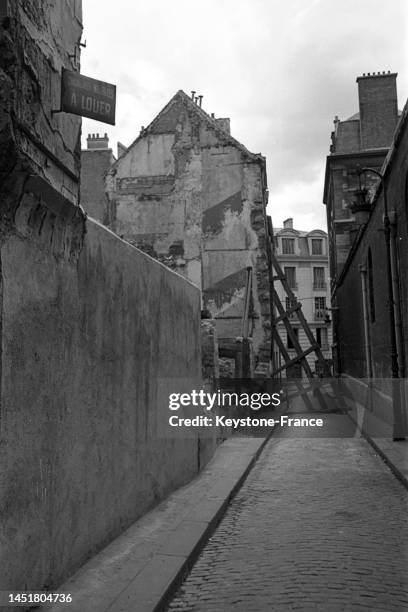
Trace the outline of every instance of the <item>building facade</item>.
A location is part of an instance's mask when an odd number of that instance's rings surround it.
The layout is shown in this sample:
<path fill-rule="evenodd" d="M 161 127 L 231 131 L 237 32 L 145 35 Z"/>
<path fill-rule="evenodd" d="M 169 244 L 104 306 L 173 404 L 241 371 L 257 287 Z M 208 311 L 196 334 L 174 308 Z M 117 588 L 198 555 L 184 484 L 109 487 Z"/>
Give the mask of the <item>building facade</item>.
<path fill-rule="evenodd" d="M 240 337 L 248 337 L 253 350 L 253 365 L 256 373 L 268 376 L 271 368 L 271 313 L 269 245 L 266 214 L 267 190 L 265 158 L 249 151 L 230 134 L 230 119 L 211 116 L 201 108 L 201 99 L 179 91 L 112 166 L 107 174 L 106 189 L 108 204 L 106 215 L 108 226 L 123 238 L 187 278 L 202 289 L 202 308 L 210 312 L 216 323 L 221 351 Z"/>
<path fill-rule="evenodd" d="M 276 256 L 283 271 L 289 286 L 302 306 L 302 311 L 310 328 L 326 360 L 331 360 L 331 346 L 332 338 L 331 327 L 328 246 L 327 234 L 322 230 L 317 229 L 309 232 L 299 231 L 293 227 L 293 219 L 289 218 L 284 223 L 284 228 L 274 230 Z M 310 344 L 303 329 L 299 323 L 295 311 L 289 317 L 302 349 L 308 349 Z M 277 330 L 288 351 L 290 357 L 294 358 L 296 353 L 282 321 L 277 323 Z M 275 288 L 286 311 L 295 306 L 287 295 L 282 284 L 276 279 Z M 306 358 L 313 372 L 321 375 L 321 370 L 314 354 L 310 353 Z M 289 369 L 286 375 L 299 377 L 303 374 L 299 363 Z M 284 364 L 282 360 L 277 366 Z"/>
<path fill-rule="evenodd" d="M 112 150 L 109 146 L 109 139 L 106 132 L 103 137 L 98 134 L 89 134 L 87 138 L 87 148 L 81 151 L 81 177 L 80 190 L 81 204 L 88 215 L 106 225 L 107 198 L 104 187 L 104 179 L 105 175 L 116 159 L 113 154 Z M 118 154 L 121 150 L 118 145 Z"/>
<path fill-rule="evenodd" d="M 406 365 L 408 330 L 408 279 L 406 262 L 408 255 L 408 220 L 407 213 L 408 189 L 408 113 L 406 104 L 393 131 L 392 126 L 396 122 L 395 75 L 364 77 L 383 86 L 387 80 L 389 97 L 380 97 L 380 103 L 373 103 L 374 121 L 380 133 L 370 144 L 384 147 L 380 156 L 379 150 L 365 151 L 363 157 L 364 164 L 357 187 L 349 193 L 353 215 L 354 238 L 347 255 L 332 283 L 332 300 L 335 305 L 334 328 L 336 351 L 336 373 L 352 393 L 355 400 L 368 409 L 364 415 L 371 435 L 392 435 L 397 438 L 406 431 L 406 378 L 407 374 Z M 355 153 L 343 157 L 343 164 L 356 164 Z M 387 249 L 387 225 L 384 221 L 386 211 L 389 221 L 390 243 Z M 326 182 L 326 193 L 333 196 L 333 185 Z M 328 218 L 334 199 L 327 198 Z M 329 156 L 328 167 L 333 167 Z M 378 171 L 379 177 L 369 169 Z M 373 91 L 378 94 L 378 90 L 372 85 Z"/>
<path fill-rule="evenodd" d="M 330 154 L 327 158 L 323 200 L 327 210 L 327 221 L 329 241 L 330 267 L 331 282 L 333 287 L 343 268 L 360 226 L 359 222 L 355 215 L 354 204 L 355 193 L 361 186 L 359 173 L 361 168 L 370 167 L 379 171 L 389 150 L 398 119 L 396 73 L 383 73 L 364 74 L 357 78 L 359 112 L 345 120 L 341 120 L 336 116 L 334 122 L 334 130 L 331 135 Z M 378 176 L 368 173 L 365 178 L 365 185 L 373 194 L 378 182 Z"/>

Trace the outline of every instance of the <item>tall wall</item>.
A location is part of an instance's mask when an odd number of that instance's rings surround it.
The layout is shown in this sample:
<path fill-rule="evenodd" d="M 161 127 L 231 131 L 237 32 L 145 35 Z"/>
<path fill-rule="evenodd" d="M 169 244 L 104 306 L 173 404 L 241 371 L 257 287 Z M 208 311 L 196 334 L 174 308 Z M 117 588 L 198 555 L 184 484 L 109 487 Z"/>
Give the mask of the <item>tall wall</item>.
<path fill-rule="evenodd" d="M 117 233 L 188 278 L 203 290 L 203 304 L 216 318 L 220 346 L 224 339 L 242 335 L 242 320 L 247 267 L 253 267 L 253 285 L 250 315 L 250 333 L 258 362 L 268 366 L 270 358 L 270 306 L 268 264 L 266 246 L 266 174 L 264 157 L 250 153 L 224 130 L 225 122 L 220 125 L 180 91 L 114 165 L 108 176 L 107 189 L 110 205 L 110 227 Z"/>
<path fill-rule="evenodd" d="M 51 112 L 59 108 L 61 67 L 76 69 L 81 31 L 81 0 L 7 2 L 8 13 L 0 23 L 0 376 L 0 591 L 52 590 L 89 557 L 175 487 L 187 482 L 211 455 L 212 439 L 199 440 L 197 433 L 186 439 L 165 435 L 166 393 L 184 376 L 186 386 L 197 385 L 201 375 L 200 334 L 200 292 L 192 284 L 128 244 L 96 222 L 87 220 L 78 202 L 80 159 L 80 117 Z"/>
<path fill-rule="evenodd" d="M 16 231 L 8 237 L 1 249 L 2 281 L 2 402 L 1 489 L 2 511 L 1 586 L 3 590 L 37 589 L 57 585 L 91 554 L 119 533 L 171 490 L 189 480 L 204 461 L 200 456 L 197 436 L 182 440 L 161 436 L 166 415 L 159 411 L 160 380 L 185 378 L 193 382 L 201 378 L 200 338 L 200 293 L 196 287 L 90 220 L 75 252 L 66 249 L 63 239 L 55 252 L 57 236 L 53 236 L 54 250 L 50 250 L 50 233 L 41 229 L 40 219 L 34 227 L 26 222 L 27 215 L 22 212 L 18 219 Z M 27 207 L 36 208 L 34 199 Z"/>

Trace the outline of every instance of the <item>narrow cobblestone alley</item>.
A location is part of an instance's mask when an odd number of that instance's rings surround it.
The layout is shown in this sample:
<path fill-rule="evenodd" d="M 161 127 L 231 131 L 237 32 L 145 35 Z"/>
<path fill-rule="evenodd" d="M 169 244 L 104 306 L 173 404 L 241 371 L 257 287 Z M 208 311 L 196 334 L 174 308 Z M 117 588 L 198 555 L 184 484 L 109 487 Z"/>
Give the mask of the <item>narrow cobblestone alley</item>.
<path fill-rule="evenodd" d="M 276 431 L 187 578 L 168 607 L 169 612 L 210 610 L 214 611 L 319 610 L 323 611 L 372 610 L 379 611 L 408 610 L 408 522 L 407 511 L 408 493 L 364 439 L 354 436 L 354 428 L 346 415 L 323 415 L 326 424 L 320 437 L 310 436 L 305 428 L 287 428 Z"/>

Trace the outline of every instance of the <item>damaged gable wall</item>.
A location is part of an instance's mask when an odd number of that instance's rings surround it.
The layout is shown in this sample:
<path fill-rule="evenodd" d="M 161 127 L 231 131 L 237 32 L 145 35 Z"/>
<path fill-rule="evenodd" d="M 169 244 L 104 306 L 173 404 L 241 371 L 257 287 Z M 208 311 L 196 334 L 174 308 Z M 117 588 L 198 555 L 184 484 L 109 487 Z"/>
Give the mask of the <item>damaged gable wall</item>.
<path fill-rule="evenodd" d="M 253 268 L 253 286 L 249 333 L 252 338 L 260 372 L 268 372 L 270 353 L 270 304 L 268 266 L 266 247 L 266 178 L 265 161 L 262 156 L 252 154 L 230 136 L 220 125 L 180 91 L 115 164 L 107 175 L 107 191 L 110 204 L 109 227 L 128 241 L 188 278 L 203 290 L 203 308 L 207 308 L 217 320 L 217 330 L 220 338 L 234 338 L 241 335 L 247 267 Z"/>

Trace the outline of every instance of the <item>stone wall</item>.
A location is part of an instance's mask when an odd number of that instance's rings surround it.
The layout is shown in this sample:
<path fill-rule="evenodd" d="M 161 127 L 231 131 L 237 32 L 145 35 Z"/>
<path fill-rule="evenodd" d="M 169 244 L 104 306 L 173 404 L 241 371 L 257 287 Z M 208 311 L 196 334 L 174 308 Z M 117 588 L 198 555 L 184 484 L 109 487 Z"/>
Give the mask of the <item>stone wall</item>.
<path fill-rule="evenodd" d="M 167 396 L 183 377 L 185 385 L 197 388 L 201 380 L 200 323 L 200 290 L 95 222 L 87 219 L 79 203 L 80 141 L 81 118 L 55 111 L 59 109 L 62 67 L 78 71 L 81 30 L 81 0 L 28 0 L 1 4 L 7 11 L 0 23 L 0 397 L 0 591 L 26 591 L 54 589 L 92 555 L 172 490 L 191 479 L 210 456 L 215 443 L 208 434 L 203 442 L 196 433 L 187 438 L 166 436 Z"/>
<path fill-rule="evenodd" d="M 82 30 L 81 0 L 68 0 L 56 3 L 49 0 L 27 0 L 23 2 L 8 2 L 8 15 L 0 24 L 0 176 L 2 196 L 2 209 L 12 217 L 12 208 L 18 199 L 22 183 L 32 174 L 43 177 L 68 200 L 78 203 L 78 182 L 80 162 L 80 138 L 81 118 L 72 115 L 52 112 L 60 108 L 61 67 L 73 70 L 78 67 L 81 34 Z"/>
<path fill-rule="evenodd" d="M 40 221 L 34 226 L 35 198 L 26 196 L 15 233 L 11 233 L 1 247 L 2 291 L 1 482 L 1 590 L 39 590 L 56 587 L 84 561 L 166 495 L 193 477 L 210 456 L 215 445 L 207 438 L 201 443 L 197 436 L 174 439 L 162 435 L 165 413 L 159 411 L 160 380 L 185 378 L 194 388 L 201 376 L 200 331 L 200 291 L 191 284 L 93 221 L 73 226 L 69 232 L 77 237 L 75 249 L 67 247 L 58 222 L 46 231 Z"/>

